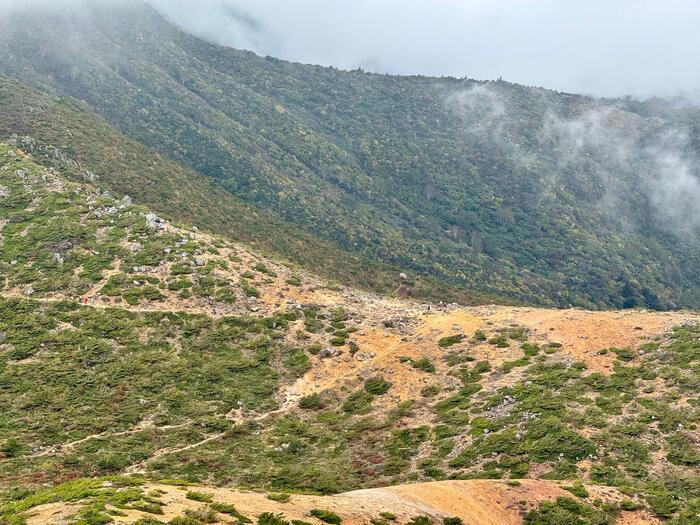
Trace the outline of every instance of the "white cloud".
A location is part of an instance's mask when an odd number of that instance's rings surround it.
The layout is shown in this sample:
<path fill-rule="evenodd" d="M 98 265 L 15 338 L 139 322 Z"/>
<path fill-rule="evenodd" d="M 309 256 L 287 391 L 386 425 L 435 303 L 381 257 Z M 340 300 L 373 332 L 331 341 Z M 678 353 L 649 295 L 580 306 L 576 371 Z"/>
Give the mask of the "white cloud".
<path fill-rule="evenodd" d="M 533 142 L 538 144 L 536 154 L 518 145 L 509 132 L 509 126 L 518 120 L 525 108 L 510 108 L 498 90 L 487 84 L 480 84 L 444 95 L 447 108 L 462 119 L 465 139 L 473 143 L 480 140 L 497 149 L 519 169 L 528 171 L 539 178 L 542 199 L 554 196 L 556 188 L 570 178 L 585 174 L 586 183 L 597 195 L 596 207 L 630 230 L 642 226 L 631 221 L 629 217 L 639 217 L 637 209 L 632 215 L 630 208 L 642 202 L 656 224 L 671 233 L 677 233 L 684 237 L 700 233 L 700 165 L 696 154 L 692 153 L 687 132 L 680 127 L 672 128 L 611 107 L 590 108 L 577 115 L 562 116 L 550 110 L 529 121 L 529 133 Z M 539 170 L 537 156 L 551 156 L 547 170 Z"/>
<path fill-rule="evenodd" d="M 463 76 L 481 79 L 493 79 L 501 76 L 511 81 L 569 91 L 606 95 L 700 95 L 700 61 L 696 51 L 700 45 L 700 2 L 693 0 L 392 0 L 149 0 L 152 4 L 184 27 L 219 42 L 290 60 L 391 73 Z"/>

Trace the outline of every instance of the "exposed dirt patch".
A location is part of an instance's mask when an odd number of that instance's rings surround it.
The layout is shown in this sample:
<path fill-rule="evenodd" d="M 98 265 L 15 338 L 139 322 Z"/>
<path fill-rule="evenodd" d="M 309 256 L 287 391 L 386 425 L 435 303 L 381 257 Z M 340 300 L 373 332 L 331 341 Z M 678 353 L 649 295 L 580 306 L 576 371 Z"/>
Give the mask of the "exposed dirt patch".
<path fill-rule="evenodd" d="M 664 335 L 674 326 L 700 320 L 699 315 L 691 313 L 667 313 L 639 311 L 606 311 L 560 310 L 490 306 L 468 308 L 452 307 L 437 308 L 408 302 L 372 300 L 347 303 L 357 319 L 359 328 L 352 338 L 360 348 L 353 357 L 346 348 L 336 350 L 332 357 L 318 360 L 312 369 L 291 388 L 295 394 L 304 395 L 329 389 L 354 389 L 370 376 L 382 375 L 394 383 L 386 402 L 418 398 L 423 387 L 437 382 L 448 389 L 456 380 L 448 374 L 445 357 L 449 352 L 463 351 L 477 361 L 488 361 L 494 368 L 523 356 L 520 341 L 508 341 L 508 348 L 500 348 L 487 342 L 474 342 L 473 337 L 478 330 L 490 336 L 498 335 L 498 330 L 518 325 L 527 329 L 527 340 L 541 344 L 560 343 L 559 356 L 564 360 L 585 362 L 590 372 L 611 373 L 616 354 L 600 352 L 611 347 L 637 349 L 642 345 Z M 312 298 L 315 304 L 343 304 L 335 294 L 314 292 L 312 297 L 297 295 L 294 300 L 302 302 Z M 402 356 L 414 359 L 427 358 L 435 367 L 435 374 L 413 368 L 403 360 Z M 441 338 L 462 333 L 465 340 L 448 348 L 441 348 L 438 342 Z M 390 319 L 400 312 L 403 322 L 398 326 L 386 326 L 379 320 Z M 518 374 L 512 374 L 501 382 L 512 382 Z M 355 291 L 355 298 L 364 295 Z"/>
<path fill-rule="evenodd" d="M 297 519 L 321 525 L 319 520 L 308 515 L 310 510 L 317 508 L 334 512 L 342 518 L 344 525 L 367 524 L 371 518 L 379 518 L 381 512 L 390 512 L 396 515 L 398 523 L 405 523 L 415 516 L 428 516 L 436 523 L 441 523 L 443 516 L 460 516 L 465 525 L 521 525 L 523 513 L 545 500 L 553 500 L 560 496 L 572 496 L 555 482 L 524 480 L 517 487 L 501 481 L 475 480 L 437 482 L 362 490 L 331 496 L 292 495 L 288 502 L 282 503 L 271 500 L 263 493 L 204 487 L 191 489 L 212 495 L 215 502 L 233 504 L 239 512 L 253 519 L 263 512 L 283 513 L 288 520 Z M 157 518 L 166 522 L 184 513 L 185 509 L 198 509 L 207 505 L 186 498 L 187 489 L 159 484 L 148 484 L 145 491 L 161 490 L 164 514 Z M 27 525 L 62 524 L 67 516 L 77 511 L 76 507 L 51 503 L 33 510 Z M 618 521 L 619 525 L 654 525 L 661 523 L 644 511 L 624 512 Z M 617 490 L 602 487 L 590 487 L 591 494 L 606 501 L 619 501 L 623 497 Z M 136 511 L 126 511 L 127 517 L 115 517 L 115 523 L 133 523 L 147 514 Z M 219 514 L 220 523 L 233 523 L 235 519 Z"/>

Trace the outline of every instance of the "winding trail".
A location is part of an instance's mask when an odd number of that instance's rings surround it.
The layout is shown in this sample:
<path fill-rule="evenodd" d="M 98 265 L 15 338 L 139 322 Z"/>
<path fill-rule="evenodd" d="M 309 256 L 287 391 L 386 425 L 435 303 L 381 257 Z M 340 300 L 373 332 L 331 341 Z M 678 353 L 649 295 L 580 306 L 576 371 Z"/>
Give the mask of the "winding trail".
<path fill-rule="evenodd" d="M 32 459 L 55 455 L 63 454 L 73 449 L 78 446 L 94 439 L 98 439 L 106 437 L 116 437 L 140 433 L 148 430 L 165 431 L 185 427 L 193 423 L 189 422 L 176 425 L 168 425 L 160 427 L 156 427 L 151 420 L 146 419 L 131 429 L 117 432 L 107 431 L 101 433 L 89 435 L 81 439 L 66 443 L 53 445 L 45 448 L 33 454 L 25 457 Z"/>
<path fill-rule="evenodd" d="M 221 432 L 209 436 L 202 440 L 196 443 L 177 447 L 170 447 L 157 450 L 147 459 L 137 464 L 129 466 L 123 473 L 130 474 L 136 474 L 145 472 L 147 465 L 153 461 L 159 458 L 188 451 L 218 440 L 224 437 L 227 432 Z M 280 408 L 254 417 L 245 417 L 242 411 L 236 410 L 232 410 L 226 415 L 226 419 L 230 420 L 235 425 L 242 425 L 251 422 L 260 422 L 277 415 L 285 413 L 291 409 L 294 405 L 295 396 L 288 391 L 282 395 L 285 400 Z"/>

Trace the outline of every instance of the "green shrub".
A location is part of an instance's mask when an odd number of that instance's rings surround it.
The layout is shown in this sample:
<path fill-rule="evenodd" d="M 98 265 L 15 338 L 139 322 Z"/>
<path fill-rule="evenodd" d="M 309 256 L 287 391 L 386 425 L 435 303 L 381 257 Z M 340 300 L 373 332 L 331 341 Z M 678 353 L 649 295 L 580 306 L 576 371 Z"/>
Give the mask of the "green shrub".
<path fill-rule="evenodd" d="M 538 355 L 540 351 L 540 347 L 536 344 L 530 343 L 524 343 L 521 347 L 526 356 L 533 357 Z"/>
<path fill-rule="evenodd" d="M 319 393 L 315 393 L 302 397 L 299 401 L 299 408 L 306 410 L 315 410 L 319 409 L 323 407 L 323 402 L 321 397 Z"/>
<path fill-rule="evenodd" d="M 87 508 L 80 511 L 78 515 L 79 519 L 73 523 L 77 525 L 105 525 L 113 522 L 113 519 L 109 516 L 95 509 Z"/>
<path fill-rule="evenodd" d="M 627 499 L 624 499 L 619 503 L 620 509 L 627 511 L 633 511 L 639 509 L 639 504 L 631 500 Z"/>
<path fill-rule="evenodd" d="M 473 338 L 473 341 L 479 343 L 487 341 L 488 338 L 486 334 L 481 330 L 477 330 L 474 334 Z"/>
<path fill-rule="evenodd" d="M 636 353 L 630 348 L 625 348 L 621 349 L 615 348 L 610 348 L 609 350 L 617 355 L 618 359 L 622 361 L 631 361 L 636 357 Z"/>
<path fill-rule="evenodd" d="M 212 494 L 193 491 L 187 491 L 185 497 L 193 501 L 204 502 L 211 502 L 213 498 Z"/>
<path fill-rule="evenodd" d="M 364 390 L 359 390 L 349 396 L 344 403 L 342 407 L 343 411 L 350 413 L 365 413 L 369 411 L 371 407 L 373 396 Z"/>
<path fill-rule="evenodd" d="M 489 344 L 493 345 L 499 348 L 507 348 L 511 345 L 508 341 L 508 337 L 505 333 L 500 335 L 489 339 Z"/>
<path fill-rule="evenodd" d="M 455 335 L 449 336 L 439 339 L 438 344 L 441 348 L 446 348 L 462 342 L 465 338 L 464 334 L 457 334 Z"/>
<path fill-rule="evenodd" d="M 381 396 L 387 393 L 391 389 L 392 384 L 381 377 L 374 377 L 376 378 L 371 378 L 365 381 L 364 387 L 366 391 L 370 394 L 374 396 Z"/>
<path fill-rule="evenodd" d="M 257 520 L 259 525 L 289 525 L 289 522 L 285 518 L 283 514 L 275 514 L 268 512 L 264 512 L 258 516 Z"/>
<path fill-rule="evenodd" d="M 267 493 L 267 498 L 274 501 L 282 503 L 286 503 L 290 501 L 290 494 L 286 493 Z"/>
<path fill-rule="evenodd" d="M 301 377 L 313 367 L 309 358 L 303 350 L 299 348 L 294 348 L 290 350 L 285 363 L 286 368 L 296 377 Z"/>
<path fill-rule="evenodd" d="M 342 523 L 342 519 L 337 515 L 330 511 L 319 509 L 312 509 L 310 512 L 311 515 L 317 518 L 326 523 L 333 525 L 339 525 Z"/>
<path fill-rule="evenodd" d="M 672 494 L 665 491 L 664 493 L 652 494 L 646 497 L 647 501 L 655 513 L 662 518 L 671 518 L 680 508 L 679 500 Z"/>
<path fill-rule="evenodd" d="M 134 525 L 164 525 L 164 522 L 158 520 L 153 518 L 147 517 L 143 518 L 141 518 L 136 521 Z"/>
<path fill-rule="evenodd" d="M 408 362 L 413 368 L 424 371 L 430 373 L 434 373 L 436 369 L 434 365 L 427 357 L 423 357 L 417 360 L 411 358 L 406 356 L 402 356 L 399 358 L 401 362 Z"/>
<path fill-rule="evenodd" d="M 570 498 L 558 497 L 555 502 L 547 501 L 541 502 L 538 509 L 534 509 L 528 512 L 524 517 L 524 525 L 613 525 L 614 521 L 614 516 L 608 515 L 604 512 L 588 506 L 583 505 Z"/>
<path fill-rule="evenodd" d="M 162 504 L 156 502 L 148 501 L 136 501 L 131 504 L 132 508 L 137 510 L 151 514 L 163 515 Z"/>
<path fill-rule="evenodd" d="M 210 508 L 215 511 L 223 514 L 227 514 L 236 518 L 239 522 L 244 523 L 252 523 L 252 520 L 246 516 L 242 515 L 236 508 L 233 504 L 219 503 L 215 502 L 210 504 Z"/>
<path fill-rule="evenodd" d="M 575 496 L 581 498 L 586 498 L 590 495 L 588 491 L 582 484 L 578 483 L 571 486 L 562 487 L 566 490 Z"/>
<path fill-rule="evenodd" d="M 4 455 L 7 458 L 13 458 L 17 456 L 20 452 L 22 447 L 18 441 L 14 438 L 9 438 L 11 439 L 6 440 L 0 449 L 0 454 Z"/>
<path fill-rule="evenodd" d="M 433 397 L 440 393 L 441 389 L 440 386 L 436 385 L 429 385 L 421 389 L 421 396 L 424 397 Z"/>

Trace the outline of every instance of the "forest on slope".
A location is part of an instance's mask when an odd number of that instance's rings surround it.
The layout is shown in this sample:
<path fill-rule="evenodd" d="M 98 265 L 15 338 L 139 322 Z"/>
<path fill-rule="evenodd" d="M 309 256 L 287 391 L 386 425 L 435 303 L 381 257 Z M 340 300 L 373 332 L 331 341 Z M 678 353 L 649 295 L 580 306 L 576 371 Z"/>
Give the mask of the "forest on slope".
<path fill-rule="evenodd" d="M 87 4 L 71 10 L 11 11 L 0 18 L 0 67 L 4 74 L 49 92 L 83 101 L 126 135 L 213 180 L 220 187 L 258 209 L 273 210 L 284 219 L 349 252 L 458 285 L 537 304 L 558 305 L 670 308 L 700 306 L 697 164 L 700 136 L 696 109 L 658 101 L 600 100 L 500 82 L 483 83 L 465 79 L 385 76 L 295 64 L 207 43 L 175 28 L 145 4 L 130 2 Z"/>
<path fill-rule="evenodd" d="M 507 298 L 450 285 L 431 278 L 400 278 L 401 270 L 341 249 L 288 223 L 272 212 L 258 210 L 194 172 L 183 168 L 126 137 L 82 104 L 36 91 L 15 81 L 0 76 L 0 137 L 33 154 L 37 160 L 47 167 L 59 167 L 75 181 L 97 181 L 114 195 L 128 195 L 156 209 L 162 210 L 177 220 L 255 245 L 257 250 L 274 254 L 316 273 L 343 283 L 384 293 L 435 301 L 456 301 L 462 304 L 475 304 L 487 302 L 509 303 Z"/>

